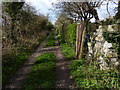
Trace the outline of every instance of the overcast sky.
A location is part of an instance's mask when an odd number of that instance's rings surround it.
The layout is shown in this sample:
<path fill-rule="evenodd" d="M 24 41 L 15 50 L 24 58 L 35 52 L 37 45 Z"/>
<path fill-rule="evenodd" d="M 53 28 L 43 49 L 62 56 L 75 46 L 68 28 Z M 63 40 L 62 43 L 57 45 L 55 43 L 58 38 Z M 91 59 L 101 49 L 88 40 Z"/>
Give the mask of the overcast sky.
<path fill-rule="evenodd" d="M 53 8 L 52 4 L 51 6 L 52 3 L 58 1 L 56 0 L 26 0 L 26 2 L 28 2 L 35 7 L 38 11 L 39 12 L 45 15 L 49 14 L 49 18 L 52 23 L 54 23 L 56 19 L 56 13 L 55 13 L 52 11 L 48 9 Z M 101 20 L 109 16 L 106 10 L 106 6 L 105 5 L 101 6 L 100 10 L 99 8 L 98 10 L 98 13 L 99 17 Z M 112 16 L 113 15 L 115 14 L 114 9 L 114 7 L 118 6 L 112 3 L 110 3 L 109 6 L 109 10 Z M 117 3 L 117 0 L 113 0 L 116 1 Z M 94 20 L 95 19 L 91 20 L 94 21 Z"/>

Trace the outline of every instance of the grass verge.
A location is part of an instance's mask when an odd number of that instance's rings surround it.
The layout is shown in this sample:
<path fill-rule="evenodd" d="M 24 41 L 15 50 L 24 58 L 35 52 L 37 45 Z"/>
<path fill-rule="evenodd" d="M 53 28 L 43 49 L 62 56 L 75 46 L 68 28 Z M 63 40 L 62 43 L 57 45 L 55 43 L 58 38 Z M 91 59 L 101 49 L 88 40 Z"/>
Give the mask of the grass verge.
<path fill-rule="evenodd" d="M 33 67 L 32 66 L 32 70 L 28 77 L 28 78 L 24 84 L 24 86 L 25 90 L 34 90 L 36 88 L 52 88 L 54 85 L 55 80 L 54 77 L 55 77 L 54 74 L 55 60 L 56 57 L 55 57 L 53 53 L 45 53 L 41 55 L 36 58 L 36 61 Z"/>

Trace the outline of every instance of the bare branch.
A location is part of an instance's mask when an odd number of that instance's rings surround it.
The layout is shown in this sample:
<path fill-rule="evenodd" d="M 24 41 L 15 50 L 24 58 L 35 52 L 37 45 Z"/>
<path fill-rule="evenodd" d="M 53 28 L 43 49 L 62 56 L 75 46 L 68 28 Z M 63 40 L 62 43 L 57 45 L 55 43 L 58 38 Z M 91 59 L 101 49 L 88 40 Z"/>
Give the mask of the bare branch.
<path fill-rule="evenodd" d="M 108 1 L 106 6 L 108 14 L 110 15 L 108 16 L 111 16 L 110 13 L 108 9 L 109 1 Z"/>

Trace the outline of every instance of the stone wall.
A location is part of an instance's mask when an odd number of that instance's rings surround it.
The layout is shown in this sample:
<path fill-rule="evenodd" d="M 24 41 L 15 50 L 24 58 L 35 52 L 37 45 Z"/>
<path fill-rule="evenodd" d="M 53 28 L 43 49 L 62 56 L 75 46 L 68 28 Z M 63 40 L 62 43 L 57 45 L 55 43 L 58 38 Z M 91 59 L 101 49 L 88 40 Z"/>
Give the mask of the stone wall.
<path fill-rule="evenodd" d="M 112 43 L 110 43 L 104 39 L 103 34 L 104 31 L 112 32 L 116 32 L 118 29 L 118 25 L 114 24 L 114 25 L 101 26 L 100 25 L 98 29 L 96 29 L 96 33 L 95 31 L 91 37 L 90 35 L 91 42 L 88 42 L 88 47 L 89 55 L 88 53 L 89 57 L 91 57 L 97 60 L 100 66 L 100 69 L 103 70 L 109 69 L 112 65 L 113 66 L 117 67 L 119 65 L 117 53 L 113 48 L 113 47 Z"/>

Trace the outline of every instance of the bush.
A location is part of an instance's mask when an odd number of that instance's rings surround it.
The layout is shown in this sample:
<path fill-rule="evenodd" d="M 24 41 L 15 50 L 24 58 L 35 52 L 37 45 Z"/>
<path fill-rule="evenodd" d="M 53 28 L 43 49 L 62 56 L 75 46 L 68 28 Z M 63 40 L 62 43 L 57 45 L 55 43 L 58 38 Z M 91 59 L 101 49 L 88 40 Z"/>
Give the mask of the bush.
<path fill-rule="evenodd" d="M 3 58 L 2 63 L 2 73 L 3 75 L 2 76 L 3 80 L 2 78 L 3 88 L 4 86 L 7 82 L 8 82 L 11 77 L 16 71 L 24 62 L 25 61 L 29 58 L 28 57 L 30 54 L 31 53 L 36 50 L 34 49 L 43 41 L 46 36 L 44 35 L 45 36 L 41 36 L 38 41 L 38 44 L 32 44 L 32 46 L 30 47 L 25 47 L 27 46 L 21 47 L 23 46 L 16 47 L 17 51 L 18 52 L 14 52 L 14 49 L 8 52 L 8 51 L 5 53 L 3 53 L 3 57 L 2 60 Z M 21 51 L 18 51 L 19 50 Z"/>
<path fill-rule="evenodd" d="M 110 25 L 118 23 L 116 21 L 118 20 L 114 17 L 112 18 L 107 18 L 106 21 L 101 21 L 102 25 Z"/>
<path fill-rule="evenodd" d="M 66 38 L 65 38 L 66 40 L 62 40 L 62 38 L 61 35 L 58 35 L 58 38 L 61 44 L 61 48 L 64 55 L 67 59 L 74 59 L 74 56 L 75 56 L 75 50 L 74 49 L 75 49 L 75 42 L 76 42 L 76 27 L 77 27 L 77 24 L 76 23 L 73 23 L 73 24 L 69 24 L 66 29 L 67 31 L 66 31 L 66 36 L 65 36 Z M 64 42 L 64 41 L 66 41 Z M 65 43 L 66 42 L 66 43 Z"/>

